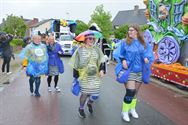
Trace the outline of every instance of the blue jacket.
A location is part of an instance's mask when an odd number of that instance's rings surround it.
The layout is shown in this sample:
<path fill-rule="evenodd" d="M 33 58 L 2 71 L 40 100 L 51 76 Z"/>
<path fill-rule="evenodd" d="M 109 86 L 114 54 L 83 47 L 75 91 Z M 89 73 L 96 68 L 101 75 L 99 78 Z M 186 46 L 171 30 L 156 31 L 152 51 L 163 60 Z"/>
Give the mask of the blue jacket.
<path fill-rule="evenodd" d="M 115 71 L 116 77 L 122 68 L 123 67 L 122 64 L 121 60 L 122 58 L 126 60 L 128 67 L 132 66 L 131 71 L 132 72 L 136 73 L 138 72 L 142 72 L 142 79 L 145 84 L 148 84 L 150 80 L 150 76 L 151 72 L 150 67 L 154 60 L 154 55 L 151 47 L 148 42 L 146 45 L 146 49 L 138 40 L 134 40 L 129 46 L 123 39 L 118 47 L 114 50 L 113 55 L 113 56 L 117 61 L 118 62 L 116 66 Z M 149 61 L 150 62 L 146 64 L 144 61 L 144 58 L 147 58 Z"/>
<path fill-rule="evenodd" d="M 54 47 L 53 51 L 49 45 L 47 46 L 48 50 L 48 54 L 49 58 L 48 65 L 51 66 L 58 66 L 59 72 L 62 73 L 64 72 L 64 68 L 63 63 L 59 56 L 59 52 L 63 54 L 63 51 L 61 47 L 58 43 L 56 43 L 55 42 Z"/>
<path fill-rule="evenodd" d="M 131 64 L 132 65 L 131 72 L 137 73 L 138 72 L 142 72 L 142 66 L 144 62 L 144 58 L 148 57 L 146 55 L 147 50 L 144 47 L 139 41 L 135 39 L 135 41 L 134 39 L 130 45 L 129 45 L 123 40 L 121 43 L 120 54 L 120 58 L 124 58 L 125 59 L 128 66 L 128 68 Z"/>

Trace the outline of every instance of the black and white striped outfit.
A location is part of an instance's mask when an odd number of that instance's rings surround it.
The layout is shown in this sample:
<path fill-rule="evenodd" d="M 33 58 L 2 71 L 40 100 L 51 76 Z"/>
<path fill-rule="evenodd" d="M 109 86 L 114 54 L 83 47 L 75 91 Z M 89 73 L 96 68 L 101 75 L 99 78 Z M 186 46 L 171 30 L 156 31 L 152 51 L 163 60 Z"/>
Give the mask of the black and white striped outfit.
<path fill-rule="evenodd" d="M 88 66 L 91 62 L 91 61 L 88 60 L 92 60 L 92 64 L 92 65 L 96 65 L 94 66 L 98 67 L 98 61 L 102 61 L 100 60 L 99 60 L 102 53 L 103 52 L 99 49 L 97 50 L 96 48 L 92 47 L 93 48 L 89 48 L 81 47 L 83 48 L 79 48 L 78 53 L 78 58 L 76 60 L 76 65 L 75 67 L 79 68 L 77 69 L 82 69 Z M 101 82 L 99 75 L 99 70 L 97 67 L 96 71 L 98 72 L 94 75 L 83 75 L 83 77 L 79 80 L 80 82 L 81 91 L 82 93 L 91 94 L 99 94 L 100 90 Z M 102 52 L 97 52 L 100 50 Z"/>
<path fill-rule="evenodd" d="M 128 77 L 128 81 L 135 81 L 141 83 L 142 83 L 142 72 L 135 73 L 131 72 Z"/>

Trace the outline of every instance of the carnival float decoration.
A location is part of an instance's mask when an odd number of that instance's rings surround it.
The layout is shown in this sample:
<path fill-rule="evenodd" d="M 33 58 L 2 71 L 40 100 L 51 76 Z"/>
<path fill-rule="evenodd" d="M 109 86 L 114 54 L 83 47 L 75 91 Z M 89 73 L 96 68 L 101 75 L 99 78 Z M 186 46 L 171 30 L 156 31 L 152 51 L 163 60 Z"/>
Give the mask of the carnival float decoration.
<path fill-rule="evenodd" d="M 157 59 L 157 62 L 152 65 L 152 72 L 153 76 L 155 76 L 165 80 L 170 81 L 177 84 L 188 87 L 188 0 L 145 0 L 143 1 L 146 6 L 145 16 L 146 16 L 148 22 L 149 28 L 144 32 L 144 36 L 147 43 L 148 43 L 152 46 L 153 50 L 156 55 Z"/>

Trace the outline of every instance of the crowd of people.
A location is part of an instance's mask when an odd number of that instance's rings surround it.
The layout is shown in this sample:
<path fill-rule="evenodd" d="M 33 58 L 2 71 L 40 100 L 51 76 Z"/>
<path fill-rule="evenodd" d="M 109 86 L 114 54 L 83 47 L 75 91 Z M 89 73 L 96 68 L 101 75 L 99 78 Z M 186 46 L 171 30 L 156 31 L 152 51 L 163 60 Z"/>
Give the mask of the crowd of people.
<path fill-rule="evenodd" d="M 104 54 L 107 54 L 104 52 L 105 44 L 101 48 L 96 44 L 96 39 L 95 35 L 91 32 L 90 34 L 85 34 L 85 38 L 83 42 L 77 48 L 70 60 L 70 64 L 73 69 L 73 78 L 79 80 L 80 92 L 78 112 L 81 118 L 85 118 L 86 116 L 84 109 L 84 106 L 87 105 L 88 109 L 91 114 L 93 113 L 93 102 L 97 100 L 100 94 L 101 82 L 101 77 L 103 77 L 106 72 L 105 58 Z M 58 86 L 59 74 L 62 74 L 64 71 L 63 61 L 59 58 L 63 53 L 61 46 L 55 42 L 53 34 L 47 37 L 43 37 L 43 41 L 39 35 L 35 35 L 31 38 L 27 39 L 27 44 L 20 54 L 20 56 L 23 60 L 23 67 L 26 71 L 27 76 L 29 76 L 29 83 L 30 91 L 31 95 L 35 95 L 36 97 L 40 97 L 40 91 L 41 75 L 47 75 L 48 91 L 50 92 L 52 91 L 51 82 L 54 76 L 54 90 L 58 92 L 62 91 Z M 117 58 L 120 62 L 122 64 L 122 68 L 127 69 L 131 67 L 130 73 L 128 77 L 128 81 L 124 83 L 125 91 L 125 95 L 123 99 L 122 112 L 122 119 L 128 122 L 130 121 L 129 115 L 131 114 L 134 118 L 139 118 L 137 111 L 136 113 L 137 94 L 142 83 L 143 83 L 142 76 L 142 65 L 150 63 L 149 57 L 147 57 L 147 46 L 145 42 L 138 26 L 136 25 L 130 25 L 128 30 L 128 34 L 124 40 L 120 41 L 120 50 Z M 2 72 L 5 72 L 5 64 L 9 65 L 10 60 L 12 53 L 8 53 L 9 56 L 4 57 L 4 61 L 2 69 Z M 13 38 L 8 35 L 8 42 Z M 90 30 L 98 31 L 99 30 L 90 28 Z M 3 56 L 7 54 L 6 50 Z M 9 72 L 9 68 L 7 68 L 7 72 Z M 100 41 L 106 41 L 104 39 Z M 34 82 L 35 84 L 35 90 L 34 87 Z"/>

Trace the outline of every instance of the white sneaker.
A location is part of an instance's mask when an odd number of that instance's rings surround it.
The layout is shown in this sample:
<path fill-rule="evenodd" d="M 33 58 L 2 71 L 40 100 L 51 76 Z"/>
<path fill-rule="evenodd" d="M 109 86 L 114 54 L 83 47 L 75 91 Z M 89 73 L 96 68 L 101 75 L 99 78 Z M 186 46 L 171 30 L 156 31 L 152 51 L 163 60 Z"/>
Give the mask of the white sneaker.
<path fill-rule="evenodd" d="M 58 86 L 55 88 L 56 92 L 60 92 L 61 91 L 59 87 Z"/>
<path fill-rule="evenodd" d="M 51 87 L 48 87 L 48 92 L 52 92 Z"/>
<path fill-rule="evenodd" d="M 127 112 L 122 112 L 122 117 L 124 121 L 129 122 L 130 122 L 129 113 Z"/>
<path fill-rule="evenodd" d="M 7 75 L 11 74 L 13 72 L 7 72 Z"/>
<path fill-rule="evenodd" d="M 133 116 L 131 117 L 138 119 L 139 118 L 138 114 L 135 109 L 130 109 L 129 113 Z"/>

